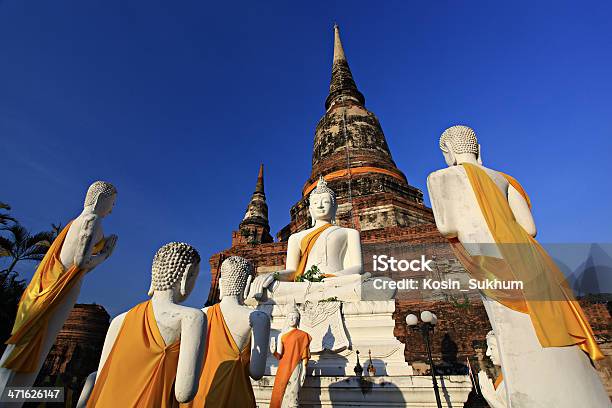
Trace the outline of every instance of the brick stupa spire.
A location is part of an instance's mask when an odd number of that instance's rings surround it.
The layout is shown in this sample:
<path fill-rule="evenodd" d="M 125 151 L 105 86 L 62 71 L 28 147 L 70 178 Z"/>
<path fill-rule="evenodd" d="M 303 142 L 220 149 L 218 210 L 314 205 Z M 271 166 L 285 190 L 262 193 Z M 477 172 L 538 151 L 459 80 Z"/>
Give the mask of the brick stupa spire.
<path fill-rule="evenodd" d="M 242 221 L 239 226 L 239 229 L 233 237 L 233 242 L 245 244 L 256 244 L 273 242 L 273 238 L 270 234 L 270 230 L 268 218 L 268 208 L 264 188 L 264 167 L 262 163 L 260 166 L 255 190 L 248 205 Z"/>
<path fill-rule="evenodd" d="M 334 38 L 332 71 L 329 93 L 325 101 L 325 113 L 316 126 L 312 156 L 312 168 L 310 176 L 302 188 L 302 199 L 291 208 L 291 224 L 282 229 L 277 236 L 283 242 L 291 234 L 309 227 L 308 196 L 322 175 L 329 185 L 336 193 L 339 205 L 337 219 L 341 225 L 367 230 L 395 226 L 412 226 L 417 224 L 433 222 L 431 210 L 424 206 L 422 192 L 409 184 L 403 172 L 397 168 L 378 118 L 365 107 L 365 97 L 358 89 L 349 66 L 340 36 L 339 26 L 334 25 Z"/>
<path fill-rule="evenodd" d="M 358 89 L 354 80 L 344 52 L 340 37 L 338 24 L 334 24 L 334 50 L 332 70 L 332 78 L 330 84 L 330 91 L 324 105 L 327 111 L 333 103 L 339 100 L 350 98 L 361 105 L 365 105 L 365 97 Z"/>

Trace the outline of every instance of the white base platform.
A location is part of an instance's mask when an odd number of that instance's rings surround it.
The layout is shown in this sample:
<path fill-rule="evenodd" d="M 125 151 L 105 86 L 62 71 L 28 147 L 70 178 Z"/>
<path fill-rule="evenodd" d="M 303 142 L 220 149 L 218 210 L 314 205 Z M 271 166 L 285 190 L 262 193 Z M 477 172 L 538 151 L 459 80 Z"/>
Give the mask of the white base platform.
<path fill-rule="evenodd" d="M 349 377 L 312 377 L 308 376 L 300 393 L 300 407 L 304 408 L 325 407 L 386 407 L 435 408 L 436 403 L 431 376 L 411 376 L 391 377 L 387 376 L 365 377 L 359 378 L 355 376 Z M 472 388 L 469 376 L 438 376 L 438 381 L 443 408 L 462 408 Z M 274 376 L 264 376 L 261 380 L 252 382 L 258 408 L 268 408 L 274 382 Z"/>
<path fill-rule="evenodd" d="M 306 369 L 309 376 L 353 376 L 357 358 L 356 350 L 360 352 L 359 359 L 365 373 L 369 364 L 368 352 L 371 351 L 372 362 L 376 369 L 376 374 L 380 376 L 406 376 L 414 374 L 412 368 L 405 360 L 404 353 L 405 346 L 394 336 L 395 321 L 393 317 L 396 302 L 392 301 L 376 301 L 342 302 L 341 313 L 334 312 L 327 316 L 322 315 L 319 324 L 323 329 L 316 332 L 311 329 L 306 330 L 314 337 L 311 346 L 312 356 Z M 273 344 L 282 329 L 286 315 L 286 308 L 281 305 L 259 305 L 258 309 L 267 312 L 271 317 L 271 335 Z M 265 375 L 275 375 L 277 366 L 277 360 L 269 353 Z M 325 344 L 326 350 L 313 350 L 313 344 Z M 337 318 L 339 322 L 333 326 L 327 324 Z"/>

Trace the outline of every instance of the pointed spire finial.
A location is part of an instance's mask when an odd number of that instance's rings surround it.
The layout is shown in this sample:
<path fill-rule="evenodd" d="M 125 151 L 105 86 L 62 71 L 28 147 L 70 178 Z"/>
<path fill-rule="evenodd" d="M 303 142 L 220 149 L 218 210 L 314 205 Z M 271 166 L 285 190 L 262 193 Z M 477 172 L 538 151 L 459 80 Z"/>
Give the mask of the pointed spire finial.
<path fill-rule="evenodd" d="M 332 70 L 332 76 L 330 86 L 330 92 L 325 102 L 325 107 L 327 111 L 335 101 L 342 100 L 351 99 L 357 103 L 363 105 L 365 104 L 365 98 L 357 88 L 347 61 L 340 37 L 339 26 L 334 23 L 334 50 Z"/>
<path fill-rule="evenodd" d="M 255 192 L 264 193 L 264 177 L 263 179 L 264 171 L 264 166 L 262 162 L 260 165 L 257 181 Z"/>
<path fill-rule="evenodd" d="M 246 210 L 242 221 L 239 226 L 240 233 L 248 238 L 250 243 L 266 243 L 273 242 L 273 239 L 269 233 L 268 208 L 264 191 L 263 164 L 260 164 L 256 186 L 255 190 L 252 195 Z"/>
<path fill-rule="evenodd" d="M 333 60 L 334 64 L 337 60 L 342 60 L 346 61 L 346 59 L 341 41 L 340 36 L 339 30 L 339 26 L 336 24 L 334 24 L 334 51 Z"/>

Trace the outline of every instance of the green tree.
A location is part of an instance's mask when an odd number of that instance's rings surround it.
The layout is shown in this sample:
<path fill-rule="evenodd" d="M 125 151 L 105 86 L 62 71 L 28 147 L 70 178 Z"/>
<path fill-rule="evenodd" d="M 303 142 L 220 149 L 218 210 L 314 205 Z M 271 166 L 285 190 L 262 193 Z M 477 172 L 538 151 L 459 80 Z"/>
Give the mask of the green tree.
<path fill-rule="evenodd" d="M 9 265 L 6 270 L 9 274 L 13 272 L 18 263 L 22 261 L 41 261 L 49 248 L 55 236 L 54 231 L 44 231 L 31 235 L 27 229 L 18 223 L 0 229 L 8 233 L 9 237 L 0 236 L 0 256 L 10 258 Z"/>
<path fill-rule="evenodd" d="M 15 222 L 15 219 L 8 214 L 3 211 L 1 212 L 0 213 L 0 224 L 2 225 L 6 225 L 10 222 Z M 2 202 L 0 202 L 0 210 L 3 210 L 10 211 L 11 207 L 7 204 Z"/>
<path fill-rule="evenodd" d="M 0 229 L 6 236 L 0 236 L 0 257 L 8 259 L 8 268 L 0 270 L 0 352 L 4 349 L 4 341 L 10 336 L 19 301 L 26 286 L 25 280 L 20 279 L 16 268 L 21 261 L 33 261 L 37 262 L 43 259 L 55 236 L 53 231 L 40 232 L 33 235 L 24 227 L 17 222 L 13 220 L 13 224 Z"/>
<path fill-rule="evenodd" d="M 25 280 L 19 279 L 16 272 L 9 273 L 5 270 L 0 272 L 0 326 L 0 353 L 4 351 L 5 345 L 4 343 L 11 333 L 19 302 L 19 301 L 26 286 Z"/>

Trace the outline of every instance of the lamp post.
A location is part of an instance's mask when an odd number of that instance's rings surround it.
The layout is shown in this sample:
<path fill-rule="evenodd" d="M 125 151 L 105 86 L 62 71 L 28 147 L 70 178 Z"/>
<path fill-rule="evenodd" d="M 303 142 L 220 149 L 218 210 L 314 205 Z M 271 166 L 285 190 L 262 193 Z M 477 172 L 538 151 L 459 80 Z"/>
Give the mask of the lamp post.
<path fill-rule="evenodd" d="M 430 342 L 430 332 L 433 333 L 434 327 L 437 322 L 437 318 L 436 315 L 428 311 L 423 311 L 420 316 L 422 323 L 419 324 L 419 321 L 416 315 L 412 314 L 407 315 L 405 320 L 408 327 L 415 331 L 420 331 L 426 345 L 433 383 L 434 391 L 438 408 L 442 408 L 442 406 L 436 376 L 435 367 L 432 356 Z"/>

